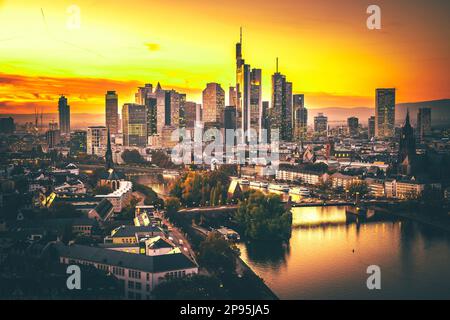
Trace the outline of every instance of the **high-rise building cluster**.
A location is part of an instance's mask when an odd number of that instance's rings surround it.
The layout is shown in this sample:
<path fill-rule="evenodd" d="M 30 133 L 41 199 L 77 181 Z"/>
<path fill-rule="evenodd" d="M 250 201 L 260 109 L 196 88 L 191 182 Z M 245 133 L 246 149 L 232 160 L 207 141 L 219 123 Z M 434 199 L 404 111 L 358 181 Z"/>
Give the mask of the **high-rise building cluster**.
<path fill-rule="evenodd" d="M 136 90 L 134 103 L 125 103 L 122 108 L 122 123 L 123 145 L 141 147 L 149 144 L 164 147 L 171 146 L 173 131 L 179 128 L 194 129 L 197 124 L 201 124 L 204 129 L 212 128 L 242 130 L 241 141 L 234 139 L 235 144 L 242 144 L 261 139 L 263 129 L 270 130 L 278 129 L 282 141 L 298 141 L 306 135 L 307 129 L 308 114 L 305 104 L 304 94 L 292 95 L 293 84 L 287 81 L 285 76 L 278 71 L 278 58 L 276 71 L 272 77 L 272 102 L 262 101 L 262 70 L 246 64 L 242 54 L 242 28 L 240 40 L 236 45 L 236 84 L 228 89 L 228 106 L 225 101 L 225 91 L 219 83 L 208 83 L 202 93 L 202 105 L 186 100 L 186 95 L 173 90 L 163 90 L 159 82 L 155 89 L 152 84 L 146 84 Z M 105 98 L 106 126 L 114 136 L 119 132 L 118 99 L 116 91 L 107 91 Z"/>
<path fill-rule="evenodd" d="M 240 40 L 236 45 L 236 86 L 230 87 L 229 94 L 229 105 L 236 108 L 236 127 L 246 133 L 238 143 L 245 143 L 254 137 L 261 139 L 263 129 L 271 131 L 278 130 L 280 139 L 284 141 L 288 141 L 299 140 L 306 131 L 307 121 L 307 111 L 304 104 L 304 95 L 297 95 L 293 98 L 293 84 L 287 80 L 285 75 L 281 74 L 278 69 L 278 57 L 276 64 L 276 71 L 272 76 L 271 106 L 268 102 L 262 101 L 262 70 L 253 68 L 248 64 L 246 64 L 242 54 L 242 28 Z"/>
<path fill-rule="evenodd" d="M 271 78 L 271 101 L 262 101 L 262 69 L 254 68 L 244 59 L 243 54 L 242 27 L 240 39 L 235 48 L 236 70 L 236 82 L 225 91 L 219 83 L 208 82 L 202 93 L 202 104 L 187 100 L 186 95 L 171 89 L 163 89 L 159 82 L 155 87 L 149 83 L 137 88 L 134 102 L 127 102 L 122 105 L 120 119 L 118 95 L 116 91 L 110 90 L 105 93 L 105 127 L 91 127 L 87 134 L 87 153 L 100 155 L 104 151 L 106 140 L 105 129 L 126 147 L 140 147 L 151 146 L 167 148 L 175 145 L 178 141 L 173 135 L 175 130 L 181 128 L 192 131 L 198 126 L 204 129 L 217 128 L 226 136 L 226 130 L 237 130 L 242 133 L 232 139 L 232 145 L 247 144 L 251 141 L 270 142 L 270 135 L 278 131 L 279 139 L 286 142 L 302 142 L 307 138 L 308 126 L 308 110 L 305 105 L 305 94 L 293 94 L 293 84 L 279 69 L 279 62 L 277 57 L 275 71 Z M 395 116 L 396 88 L 377 88 L 375 94 L 375 115 L 368 119 L 367 138 L 388 139 L 395 135 Z M 313 120 L 313 130 L 316 136 L 331 136 L 345 133 L 355 138 L 362 134 L 360 120 L 356 117 L 348 117 L 346 127 L 330 128 L 328 116 L 320 112 Z M 423 108 L 418 111 L 416 136 L 421 140 L 431 135 L 431 109 Z M 58 103 L 59 113 L 59 133 L 63 136 L 70 133 L 70 108 L 66 97 L 61 96 Z M 52 144 L 59 139 L 51 138 Z M 263 136 L 263 130 L 267 131 L 267 136 Z"/>

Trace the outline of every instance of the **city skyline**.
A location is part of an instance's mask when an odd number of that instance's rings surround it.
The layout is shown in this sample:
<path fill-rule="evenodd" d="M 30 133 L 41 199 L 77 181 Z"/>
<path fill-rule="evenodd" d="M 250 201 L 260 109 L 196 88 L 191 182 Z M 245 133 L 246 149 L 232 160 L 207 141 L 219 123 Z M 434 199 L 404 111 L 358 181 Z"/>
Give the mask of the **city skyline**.
<path fill-rule="evenodd" d="M 101 113 L 104 109 L 104 93 L 109 90 L 116 90 L 119 96 L 119 106 L 134 101 L 135 88 L 145 83 L 160 81 L 162 86 L 187 94 L 187 100 L 200 103 L 202 91 L 208 82 L 217 82 L 226 90 L 235 84 L 235 73 L 233 45 L 238 41 L 238 26 L 243 26 L 243 55 L 252 65 L 262 69 L 262 101 L 271 101 L 271 77 L 275 70 L 275 58 L 280 57 L 280 70 L 293 84 L 293 94 L 305 94 L 305 106 L 310 109 L 332 107 L 375 107 L 374 88 L 391 87 L 396 88 L 398 103 L 440 99 L 449 97 L 449 75 L 445 72 L 450 64 L 448 57 L 441 55 L 448 50 L 448 20 L 436 18 L 447 4 L 436 1 L 430 5 L 415 0 L 408 12 L 397 8 L 412 3 L 400 1 L 394 4 L 381 1 L 382 29 L 371 31 L 366 28 L 366 4 L 350 6 L 348 1 L 338 4 L 323 0 L 315 4 L 285 0 L 275 9 L 262 2 L 258 7 L 251 0 L 241 4 L 242 11 L 254 9 L 250 18 L 227 15 L 234 4 L 208 4 L 205 9 L 215 13 L 216 22 L 208 18 L 195 23 L 183 17 L 184 32 L 164 21 L 170 14 L 178 16 L 158 2 L 151 6 L 158 13 L 151 31 L 146 31 L 146 22 L 138 19 L 146 5 L 140 1 L 132 1 L 127 9 L 127 15 L 122 16 L 123 6 L 108 6 L 111 16 L 97 14 L 105 4 L 80 1 L 81 17 L 80 30 L 67 30 L 66 25 L 68 3 L 51 4 L 48 0 L 38 5 L 22 1 L 16 2 L 4 1 L 0 3 L 0 14 L 7 25 L 0 37 L 5 47 L 0 56 L 5 66 L 0 74 L 0 113 L 33 113 L 34 107 L 43 108 L 44 113 L 55 112 L 54 102 L 63 93 L 71 101 L 72 113 Z M 139 21 L 121 29 L 116 22 L 120 17 Z M 195 14 L 195 6 L 177 2 L 181 12 Z M 278 19 L 281 9 L 287 22 L 264 25 L 262 16 L 269 22 Z M 32 52 L 21 51 L 24 40 L 36 45 Z M 20 23 L 10 19 L 19 9 L 23 18 Z M 23 31 L 27 28 L 32 30 L 33 39 Z M 233 19 L 227 25 L 223 24 L 225 17 Z M 120 35 L 121 43 L 114 41 L 116 35 Z M 214 36 L 219 28 L 221 37 Z"/>

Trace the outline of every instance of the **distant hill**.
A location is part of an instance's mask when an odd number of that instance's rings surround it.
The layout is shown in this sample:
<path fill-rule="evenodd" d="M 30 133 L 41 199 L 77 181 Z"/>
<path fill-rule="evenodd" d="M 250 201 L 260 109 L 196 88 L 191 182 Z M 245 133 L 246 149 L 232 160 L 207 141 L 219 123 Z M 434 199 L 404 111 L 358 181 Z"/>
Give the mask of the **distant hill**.
<path fill-rule="evenodd" d="M 397 124 L 402 124 L 406 116 L 406 112 L 409 108 L 412 125 L 415 125 L 417 121 L 417 115 L 419 108 L 427 107 L 432 109 L 432 123 L 433 127 L 443 127 L 450 126 L 450 99 L 444 99 L 438 100 L 407 103 L 401 103 L 396 105 L 396 120 Z M 312 125 L 315 116 L 319 113 L 323 113 L 328 116 L 332 126 L 333 122 L 346 122 L 348 117 L 355 116 L 359 118 L 361 123 L 366 124 L 369 117 L 376 114 L 375 113 L 374 107 L 368 108 L 369 107 L 339 108 L 334 107 L 332 108 L 327 108 L 309 109 L 309 121 Z"/>
<path fill-rule="evenodd" d="M 311 126 L 314 122 L 314 118 L 318 113 L 322 113 L 327 116 L 331 126 L 334 124 L 338 124 L 346 122 L 348 118 L 354 116 L 358 118 L 361 123 L 366 124 L 370 116 L 374 115 L 374 108 L 363 107 L 345 108 L 332 107 L 330 108 L 322 108 L 308 109 L 308 122 Z"/>
<path fill-rule="evenodd" d="M 406 116 L 406 109 L 410 110 L 411 121 L 414 126 L 417 120 L 417 115 L 419 108 L 428 107 L 432 109 L 432 123 L 433 127 L 450 127 L 450 99 L 396 104 L 396 120 L 397 124 L 402 124 Z M 344 123 L 349 117 L 354 116 L 358 117 L 361 123 L 366 125 L 369 117 L 375 114 L 374 107 L 366 107 L 340 108 L 334 107 L 332 108 L 325 108 L 309 109 L 309 113 L 308 118 L 309 124 L 313 124 L 314 118 L 318 113 L 324 113 L 329 119 L 330 125 Z M 104 125 L 104 114 L 87 114 L 72 114 L 71 121 L 72 128 L 77 129 L 84 129 L 89 126 L 100 125 Z M 0 117 L 5 117 L 12 116 L 16 123 L 35 122 L 34 114 L 0 114 Z M 58 122 L 58 113 L 43 114 L 43 121 L 44 127 L 47 127 L 49 122 L 53 121 Z"/>
<path fill-rule="evenodd" d="M 105 125 L 104 114 L 71 114 L 71 127 L 74 129 L 86 129 L 88 126 Z M 35 123 L 35 114 L 0 114 L 0 117 L 8 117 L 10 116 L 14 118 L 15 123 L 23 124 L 29 122 Z M 46 128 L 50 122 L 58 122 L 58 113 L 47 113 L 43 114 L 42 121 L 44 127 Z M 39 119 L 39 125 L 40 123 L 40 117 Z"/>
<path fill-rule="evenodd" d="M 408 103 L 396 104 L 396 118 L 397 122 L 402 123 L 406 116 L 407 110 L 409 110 L 412 124 L 415 125 L 417 121 L 417 115 L 419 108 L 425 108 L 423 107 L 431 108 L 432 126 L 435 127 L 450 127 L 450 99 L 445 99 L 441 100 L 427 101 L 422 102 Z"/>

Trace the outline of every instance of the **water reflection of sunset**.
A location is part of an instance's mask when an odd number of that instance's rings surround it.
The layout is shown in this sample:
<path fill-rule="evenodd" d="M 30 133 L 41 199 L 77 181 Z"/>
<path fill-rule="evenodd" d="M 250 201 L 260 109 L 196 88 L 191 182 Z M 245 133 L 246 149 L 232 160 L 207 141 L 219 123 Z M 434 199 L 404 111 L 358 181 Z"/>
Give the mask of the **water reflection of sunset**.
<path fill-rule="evenodd" d="M 415 223 L 378 219 L 372 222 L 356 223 L 346 223 L 345 207 L 293 208 L 293 232 L 287 250 L 270 251 L 265 245 L 258 248 L 266 254 L 260 255 L 256 244 L 239 245 L 242 257 L 252 268 L 282 299 L 349 299 L 419 297 L 435 294 L 441 290 L 432 285 L 438 283 L 439 275 L 447 274 L 450 263 L 450 240 L 444 237 L 429 237 Z M 367 290 L 365 282 L 367 278 L 366 267 L 374 264 L 380 266 L 383 273 L 383 292 L 374 293 Z M 439 284 L 439 288 L 445 288 L 446 284 Z M 421 279 L 413 283 L 410 279 Z"/>
<path fill-rule="evenodd" d="M 304 208 L 292 208 L 293 216 L 293 227 L 316 226 L 327 224 L 341 224 L 346 222 L 346 216 L 344 210 L 335 210 L 331 212 L 323 207 L 309 207 Z"/>

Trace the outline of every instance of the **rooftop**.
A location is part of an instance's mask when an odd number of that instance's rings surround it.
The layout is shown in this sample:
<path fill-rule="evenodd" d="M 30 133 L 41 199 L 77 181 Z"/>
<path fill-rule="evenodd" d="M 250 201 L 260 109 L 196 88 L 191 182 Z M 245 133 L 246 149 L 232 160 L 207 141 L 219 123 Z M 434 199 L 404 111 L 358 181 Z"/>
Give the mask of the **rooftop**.
<path fill-rule="evenodd" d="M 113 230 L 112 234 L 111 232 L 111 237 L 115 238 L 120 237 L 132 237 L 136 235 L 136 234 L 157 233 L 161 233 L 163 232 L 161 228 L 153 226 L 138 226 L 126 225 L 128 226 L 123 225 Z"/>
<path fill-rule="evenodd" d="M 145 272 L 154 273 L 198 267 L 195 263 L 182 253 L 179 253 L 167 255 L 151 256 L 127 253 L 95 247 L 77 245 L 67 246 L 61 243 L 57 243 L 53 245 L 61 257 L 84 260 L 96 263 L 104 264 L 142 271 Z"/>

